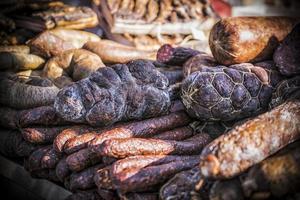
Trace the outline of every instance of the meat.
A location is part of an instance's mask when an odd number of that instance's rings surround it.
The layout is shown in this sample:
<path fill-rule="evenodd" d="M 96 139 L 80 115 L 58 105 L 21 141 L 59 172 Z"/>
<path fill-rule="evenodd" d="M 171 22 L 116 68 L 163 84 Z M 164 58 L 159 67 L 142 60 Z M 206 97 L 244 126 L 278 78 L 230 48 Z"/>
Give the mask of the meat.
<path fill-rule="evenodd" d="M 184 170 L 190 169 L 198 163 L 199 156 L 189 156 L 184 158 L 184 159 L 162 164 L 158 165 L 150 166 L 143 168 L 128 168 L 128 170 L 124 170 L 116 174 L 112 174 L 111 167 L 107 167 L 101 170 L 97 171 L 97 172 L 94 178 L 96 185 L 100 188 L 111 189 L 115 188 L 121 193 L 125 193 L 131 191 L 135 191 L 144 190 L 150 187 L 150 186 L 154 186 L 166 180 L 174 174 Z"/>
<path fill-rule="evenodd" d="M 66 126 L 63 126 L 59 127 L 46 127 L 48 128 L 41 127 L 37 127 L 27 128 L 21 129 L 21 133 L 23 138 L 27 141 L 34 144 L 47 144 L 52 143 L 55 138 L 62 130 L 67 129 L 67 127 Z"/>
<path fill-rule="evenodd" d="M 256 196 L 260 193 L 264 193 L 268 196 L 280 198 L 289 193 L 294 193 L 299 191 L 300 181 L 300 160 L 299 156 L 300 150 L 299 146 L 296 143 L 296 147 L 288 149 L 287 152 L 275 155 L 263 161 L 250 169 L 242 180 L 242 187 L 245 194 L 248 198 Z"/>
<path fill-rule="evenodd" d="M 177 174 L 163 185 L 160 190 L 160 194 L 159 195 L 160 199 L 165 200 L 171 198 L 175 200 L 185 200 L 192 199 L 193 192 L 195 192 L 195 185 L 199 182 L 201 178 L 200 171 L 198 167 L 195 167 L 189 170 L 183 171 Z"/>
<path fill-rule="evenodd" d="M 297 24 L 293 29 L 282 42 L 279 46 L 275 51 L 273 56 L 274 62 L 275 62 L 277 67 L 281 74 L 288 76 L 299 75 L 300 73 L 300 59 L 298 55 L 299 55 L 300 39 L 300 24 Z"/>
<path fill-rule="evenodd" d="M 182 66 L 188 59 L 202 53 L 196 50 L 194 50 L 190 48 L 178 47 L 174 48 L 170 45 L 166 44 L 162 46 L 161 46 L 159 50 L 157 52 L 157 61 L 165 64 L 172 65 Z"/>
<path fill-rule="evenodd" d="M 176 155 L 192 155 L 199 154 L 204 146 L 209 143 L 211 139 L 208 135 L 203 133 L 204 134 L 199 134 L 192 137 L 185 141 L 160 140 L 158 139 L 148 139 L 138 138 L 112 139 L 104 141 L 97 149 L 95 148 L 93 150 L 102 156 L 108 156 L 118 158 L 122 158 L 130 156 L 139 155 L 167 155 L 171 154 Z"/>
<path fill-rule="evenodd" d="M 72 170 L 77 171 L 81 170 L 87 167 L 92 165 L 93 163 L 97 163 L 101 161 L 101 157 L 96 153 L 98 148 L 104 141 L 108 139 L 119 138 L 144 137 L 149 137 L 163 131 L 182 126 L 187 125 L 190 121 L 190 119 L 185 112 L 176 112 L 165 116 L 154 118 L 136 122 L 129 123 L 109 130 L 109 129 L 96 136 L 93 140 L 89 142 L 87 149 L 83 149 L 68 156 L 67 161 L 68 165 Z"/>
<path fill-rule="evenodd" d="M 210 33 L 209 40 L 210 48 L 214 57 L 220 64 L 227 65 L 249 62 L 256 62 L 266 60 L 271 58 L 275 49 L 284 38 L 288 35 L 296 21 L 295 19 L 284 17 L 230 17 L 221 20 L 214 25 Z"/>
<path fill-rule="evenodd" d="M 183 126 L 185 127 L 176 128 L 172 130 L 168 131 L 166 131 L 162 133 L 155 135 L 152 137 L 150 137 L 154 139 L 167 140 L 173 140 L 180 141 L 188 138 L 193 136 L 195 133 L 195 132 L 192 128 L 188 126 Z"/>
<path fill-rule="evenodd" d="M 194 56 L 193 56 L 184 63 L 183 68 L 183 74 L 185 78 L 189 76 L 191 74 L 196 71 L 202 71 L 200 70 L 204 67 L 214 67 L 218 65 L 218 64 L 215 59 L 211 56 L 205 53 L 202 53 L 202 52 L 198 54 Z"/>
<path fill-rule="evenodd" d="M 290 143 L 300 138 L 300 101 L 295 99 L 286 102 L 277 107 L 246 122 L 241 125 L 236 126 L 235 128 L 225 134 L 220 136 L 204 148 L 201 155 L 200 166 L 201 172 L 205 178 L 217 178 L 224 179 L 233 177 L 243 172 L 252 166 L 260 162 L 269 156 L 273 154 Z M 272 122 L 272 126 L 268 125 Z"/>
<path fill-rule="evenodd" d="M 246 117 L 254 116 L 267 110 L 272 94 L 276 85 L 282 80 L 282 76 L 278 73 L 272 65 L 270 67 L 254 65 L 249 63 L 242 63 L 227 67 L 223 66 L 209 67 L 203 67 L 198 71 L 193 73 L 184 80 L 182 84 L 181 91 L 182 102 L 183 102 L 190 116 L 203 121 L 229 121 L 242 119 Z"/>
<path fill-rule="evenodd" d="M 0 52 L 0 69 L 3 70 L 10 70 L 17 71 L 26 70 L 30 70 L 37 69 L 43 67 L 45 60 L 42 58 L 36 55 L 32 54 L 15 52 Z"/>
<path fill-rule="evenodd" d="M 107 40 L 102 40 L 98 42 L 87 42 L 83 47 L 83 48 L 92 52 L 96 54 L 101 58 L 104 63 L 126 63 L 133 60 L 141 59 L 154 60 L 155 58 L 155 51 L 153 51 L 139 50 L 134 47 L 132 47 L 117 43 L 113 41 Z"/>
<path fill-rule="evenodd" d="M 68 140 L 72 139 L 81 134 L 95 130 L 91 127 L 87 126 L 80 125 L 82 126 L 75 126 L 68 128 L 67 128 L 63 130 L 58 134 L 53 142 L 53 146 L 56 151 L 59 152 L 63 152 L 64 145 L 69 141 Z M 70 142 L 71 144 L 71 141 Z"/>
<path fill-rule="evenodd" d="M 70 76 L 75 81 L 77 81 L 87 77 L 98 69 L 105 66 L 97 55 L 93 53 L 83 49 L 74 49 L 72 50 L 68 50 L 57 56 L 51 58 L 46 64 L 43 70 L 43 76 L 47 77 L 54 80 L 64 75 Z"/>
<path fill-rule="evenodd" d="M 168 81 L 166 77 L 157 71 L 151 62 L 142 60 L 136 60 L 125 64 L 119 64 L 99 69 L 86 79 L 84 79 L 62 89 L 58 94 L 54 104 L 55 109 L 60 116 L 68 121 L 77 122 L 85 122 L 95 126 L 108 125 L 122 120 L 139 119 L 148 118 L 161 115 L 166 114 L 171 104 L 169 95 L 167 91 Z"/>
<path fill-rule="evenodd" d="M 53 104 L 55 98 L 59 90 L 56 86 L 43 87 L 41 86 L 35 86 L 29 85 L 8 79 L 2 79 L 0 82 L 0 103 L 3 105 L 14 108 L 19 109 L 25 109 L 42 106 L 45 106 Z"/>

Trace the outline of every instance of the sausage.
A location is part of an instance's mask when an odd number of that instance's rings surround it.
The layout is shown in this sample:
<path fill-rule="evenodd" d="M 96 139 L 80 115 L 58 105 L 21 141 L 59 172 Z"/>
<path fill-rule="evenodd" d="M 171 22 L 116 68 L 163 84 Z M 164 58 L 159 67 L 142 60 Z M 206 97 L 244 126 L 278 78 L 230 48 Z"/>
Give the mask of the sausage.
<path fill-rule="evenodd" d="M 170 68 L 171 69 L 165 69 L 163 68 L 158 70 L 167 77 L 169 81 L 169 84 L 174 84 L 182 81 L 183 79 L 183 74 L 182 69 L 177 69 L 177 67 L 174 67 L 174 69 Z"/>
<path fill-rule="evenodd" d="M 141 137 L 148 137 L 162 131 L 177 127 L 187 125 L 190 121 L 190 119 L 185 112 L 176 112 L 165 116 L 149 119 L 137 122 L 128 123 L 123 126 L 121 125 L 117 127 L 110 130 L 105 131 L 98 135 L 91 141 L 90 141 L 88 145 L 89 149 L 83 149 L 68 156 L 68 164 L 71 170 L 77 171 L 85 168 L 92 165 L 90 163 L 97 163 L 102 159 L 97 154 L 97 147 L 102 144 L 102 142 L 108 139 L 113 138 L 118 138 Z"/>
<path fill-rule="evenodd" d="M 117 161 L 112 164 L 110 169 L 111 173 L 111 174 L 115 175 L 129 169 L 141 169 L 145 167 L 165 164 L 173 162 L 189 160 L 192 156 L 187 156 L 167 155 L 145 155 L 141 156 L 133 156 L 122 159 Z"/>
<path fill-rule="evenodd" d="M 103 189 L 103 188 L 107 190 L 114 190 L 115 188 L 115 187 L 112 182 L 111 175 L 110 177 L 111 166 L 108 166 L 106 167 L 96 171 L 95 175 L 94 176 L 94 181 L 98 188 L 99 189 Z"/>
<path fill-rule="evenodd" d="M 166 131 L 156 135 L 150 138 L 156 139 L 167 140 L 173 140 L 180 141 L 188 138 L 193 136 L 194 135 L 194 131 L 191 127 L 187 126 L 183 126 L 185 127 L 176 128 L 169 131 Z"/>
<path fill-rule="evenodd" d="M 68 140 L 73 138 L 83 133 L 88 132 L 94 129 L 88 126 L 80 125 L 82 126 L 76 126 L 68 128 L 59 133 L 56 137 L 53 142 L 53 147 L 56 151 L 61 152 L 63 152 L 63 148 L 65 144 Z"/>
<path fill-rule="evenodd" d="M 163 182 L 169 178 L 173 175 L 181 171 L 189 169 L 197 165 L 199 161 L 199 157 L 194 158 L 192 155 L 190 160 L 173 162 L 156 166 L 151 166 L 141 169 L 130 169 L 118 174 L 117 176 L 113 176 L 112 179 L 116 189 L 121 193 L 123 193 L 145 189 Z"/>
<path fill-rule="evenodd" d="M 285 153 L 277 154 L 267 159 L 256 165 L 250 169 L 242 180 L 242 186 L 244 193 L 247 198 L 251 198 L 257 196 L 261 194 L 278 198 L 282 197 L 288 193 L 294 193 L 299 192 L 300 184 L 300 152 L 299 143 L 293 148 L 289 148 L 290 145 L 282 150 L 288 149 Z"/>
<path fill-rule="evenodd" d="M 87 132 L 89 133 L 84 133 L 86 134 L 76 136 L 67 140 L 63 146 L 63 149 L 66 154 L 70 154 L 75 152 L 79 150 L 87 147 L 89 141 L 93 140 L 96 137 L 97 133 L 95 132 Z"/>
<path fill-rule="evenodd" d="M 170 130 L 170 129 L 186 125 L 190 122 L 190 118 L 188 116 L 185 112 L 176 112 L 165 116 L 148 119 L 141 121 L 128 124 L 123 127 L 116 128 L 102 133 L 102 134 L 95 137 L 95 139 L 90 142 L 89 147 L 93 147 L 97 148 L 97 146 L 101 145 L 102 142 L 108 139 L 117 138 L 143 137 L 148 137 L 165 130 Z M 93 148 L 90 149 L 93 151 Z"/>
<path fill-rule="evenodd" d="M 12 129 L 17 129 L 21 127 L 27 127 L 35 125 L 53 126 L 56 125 L 66 125 L 67 123 L 66 121 L 59 117 L 52 106 L 40 106 L 42 107 L 37 107 L 29 109 L 23 110 L 16 110 L 11 108 L 5 107 L 0 107 L 0 113 L 2 117 L 1 119 L 0 117 L 0 124 L 2 127 L 6 127 Z"/>
<path fill-rule="evenodd" d="M 55 80 L 60 77 L 67 74 L 69 76 L 75 81 L 77 81 L 87 77 L 98 69 L 98 68 L 105 67 L 98 55 L 86 50 L 82 49 L 71 49 L 73 50 L 68 50 L 57 56 L 53 57 L 47 61 L 43 70 L 43 76 L 52 79 L 50 80 Z"/>
<path fill-rule="evenodd" d="M 27 128 L 21 129 L 21 133 L 24 140 L 34 144 L 47 144 L 52 143 L 54 139 L 62 130 L 68 128 L 65 126 L 61 126 L 63 127 L 46 127 L 48 128 L 41 127 L 37 127 Z"/>
<path fill-rule="evenodd" d="M 70 187 L 69 187 L 71 191 L 74 191 L 79 189 L 83 190 L 90 189 L 94 187 L 95 187 L 94 179 L 93 178 L 96 171 L 104 167 L 103 164 L 99 164 L 99 165 L 94 166 L 77 173 L 72 173 L 70 176 Z"/>
<path fill-rule="evenodd" d="M 152 51 L 139 50 L 134 47 L 132 47 L 120 44 L 113 41 L 107 40 L 100 40 L 102 41 L 94 42 L 87 42 L 82 48 L 90 51 L 96 54 L 101 58 L 104 63 L 126 63 L 132 60 L 141 59 L 154 60 L 156 52 Z"/>
<path fill-rule="evenodd" d="M 58 178 L 60 182 L 64 182 L 65 178 L 69 176 L 71 173 L 71 172 L 68 167 L 66 161 L 66 157 L 65 157 L 61 159 L 56 166 L 55 171 Z"/>
<path fill-rule="evenodd" d="M 20 53 L 29 54 L 30 52 L 30 50 L 28 46 L 24 45 L 12 45 L 8 46 L 0 46 L 0 52 L 9 52 Z"/>
<path fill-rule="evenodd" d="M 91 152 L 90 149 L 86 148 L 87 149 L 83 149 L 68 156 L 67 157 L 66 162 L 69 169 L 76 172 L 79 171 L 80 171 L 101 161 L 101 157 L 100 157 L 95 153 Z"/>
<path fill-rule="evenodd" d="M 27 168 L 28 166 L 28 171 L 33 171 L 42 169 L 41 162 L 42 159 L 45 155 L 51 148 L 51 145 L 43 147 L 42 147 L 38 149 L 33 152 L 32 153 L 29 157 L 28 159 L 28 163 Z"/>
<path fill-rule="evenodd" d="M 64 125 L 68 123 L 56 114 L 54 107 L 50 106 L 42 106 L 40 107 L 18 111 L 15 112 L 17 112 L 17 116 L 18 124 L 20 127 L 26 127 L 34 125 L 42 125 L 46 126 L 55 125 Z"/>
<path fill-rule="evenodd" d="M 199 167 L 197 166 L 189 170 L 183 171 L 178 173 L 164 184 L 160 189 L 159 194 L 160 199 L 165 200 L 170 199 L 170 198 L 174 200 L 186 200 L 193 199 L 193 196 L 196 194 L 202 198 L 200 199 L 208 199 L 208 195 L 211 184 L 212 183 L 207 181 L 205 186 L 199 191 L 198 190 L 197 192 L 195 187 L 200 180 L 201 180 L 201 176 Z"/>
<path fill-rule="evenodd" d="M 45 61 L 44 59 L 36 55 L 32 54 L 23 53 L 11 52 L 0 52 L 0 69 L 3 70 L 12 70 L 16 71 L 27 70 L 32 70 L 40 68 L 44 65 Z"/>
<path fill-rule="evenodd" d="M 118 160 L 118 159 L 111 157 L 103 156 L 102 159 L 102 163 L 106 165 L 107 167 L 107 165 L 111 165 L 113 163 Z"/>
<path fill-rule="evenodd" d="M 46 169 L 51 169 L 55 168 L 57 163 L 58 163 L 61 158 L 61 154 L 53 149 L 52 147 L 51 149 L 47 151 L 44 155 L 41 160 L 41 168 Z"/>
<path fill-rule="evenodd" d="M 188 59 L 197 55 L 198 54 L 203 53 L 196 50 L 190 48 L 178 47 L 174 48 L 170 45 L 168 44 L 164 44 L 166 45 L 161 46 L 159 50 L 157 52 L 157 61 L 165 64 L 170 65 L 182 66 Z"/>
<path fill-rule="evenodd" d="M 283 102 L 292 97 L 296 98 L 297 94 L 298 95 L 300 94 L 296 92 L 300 90 L 300 76 L 296 76 L 282 81 L 276 86 L 276 90 L 273 92 L 271 102 L 269 103 L 269 107 L 272 108 L 273 108 L 279 105 Z"/>
<path fill-rule="evenodd" d="M 298 23 L 283 41 L 275 51 L 273 57 L 273 59 L 281 74 L 288 76 L 299 75 L 300 73 L 300 63 L 299 65 L 300 60 L 298 54 L 299 56 L 300 35 L 300 23 Z"/>
<path fill-rule="evenodd" d="M 108 156 L 118 158 L 123 158 L 128 156 L 143 155 L 166 155 L 170 154 L 177 155 L 191 155 L 200 153 L 203 147 L 211 141 L 210 136 L 204 133 L 193 136 L 187 141 L 178 141 L 166 140 L 152 139 L 136 138 L 110 139 L 105 141 L 96 149 L 94 149 L 99 155 L 104 156 Z"/>
<path fill-rule="evenodd" d="M 300 101 L 296 99 L 285 102 L 266 113 L 260 115 L 242 124 L 237 126 L 233 129 L 225 134 L 217 138 L 204 148 L 201 154 L 200 167 L 202 175 L 207 178 L 227 179 L 235 176 L 243 172 L 253 165 L 258 163 L 290 143 L 300 138 Z M 272 126 L 269 125 L 271 122 Z"/>
<path fill-rule="evenodd" d="M 149 0 L 147 7 L 147 11 L 148 10 L 146 17 L 145 15 L 146 20 L 148 23 L 151 22 L 157 18 L 159 13 L 159 5 L 158 1 L 154 0 Z"/>
<path fill-rule="evenodd" d="M 74 49 L 75 47 L 70 41 L 66 41 L 52 33 L 48 31 L 44 31 L 31 40 L 30 40 L 28 44 L 30 48 L 31 53 L 38 55 L 45 58 L 50 58 L 50 57 L 59 55 L 63 52 L 67 50 Z"/>
<path fill-rule="evenodd" d="M 214 57 L 220 64 L 227 65 L 250 62 L 257 62 L 269 59 L 271 58 L 275 49 L 291 30 L 296 21 L 295 19 L 284 17 L 230 17 L 221 20 L 212 27 L 209 37 L 209 46 Z"/>
<path fill-rule="evenodd" d="M 18 109 L 24 109 L 33 108 L 41 106 L 47 106 L 53 104 L 56 96 L 59 91 L 59 89 L 55 86 L 44 87 L 40 86 L 36 86 L 30 85 L 15 81 L 7 79 L 4 79 L 0 80 L 0 102 L 2 105 Z"/>
<path fill-rule="evenodd" d="M 200 52 L 202 53 L 196 54 L 198 55 L 193 56 L 184 63 L 183 66 L 182 71 L 183 69 L 183 77 L 185 78 L 195 71 L 199 71 L 202 67 L 214 67 L 218 65 L 218 64 L 214 58 L 210 55 Z"/>

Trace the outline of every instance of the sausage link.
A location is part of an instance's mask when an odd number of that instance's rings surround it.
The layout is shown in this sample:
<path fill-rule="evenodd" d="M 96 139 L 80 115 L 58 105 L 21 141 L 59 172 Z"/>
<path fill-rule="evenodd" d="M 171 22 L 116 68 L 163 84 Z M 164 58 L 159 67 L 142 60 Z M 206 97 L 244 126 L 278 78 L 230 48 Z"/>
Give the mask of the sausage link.
<path fill-rule="evenodd" d="M 98 165 L 94 166 L 77 173 L 72 173 L 70 176 L 70 185 L 69 187 L 71 191 L 74 191 L 79 189 L 84 190 L 89 189 L 95 187 L 94 179 L 93 178 L 96 171 L 104 167 L 103 163 Z"/>
<path fill-rule="evenodd" d="M 193 136 L 194 135 L 194 131 L 191 127 L 187 126 L 185 126 L 183 127 L 177 128 L 172 130 L 161 133 L 152 137 L 154 139 L 169 140 L 173 140 L 180 141 L 188 138 Z"/>
<path fill-rule="evenodd" d="M 80 171 L 93 165 L 94 164 L 98 163 L 101 161 L 101 157 L 100 157 L 95 153 L 91 152 L 90 149 L 86 148 L 87 149 L 83 149 L 68 156 L 67 157 L 66 162 L 69 169 L 76 172 L 79 171 Z"/>
<path fill-rule="evenodd" d="M 61 159 L 56 166 L 56 167 L 55 171 L 58 178 L 60 182 L 64 182 L 65 178 L 69 176 L 71 173 L 71 172 L 68 167 L 66 161 L 66 157 L 65 157 Z"/>
<path fill-rule="evenodd" d="M 44 155 L 41 160 L 41 167 L 44 169 L 51 169 L 55 168 L 57 163 L 58 163 L 61 158 L 62 155 L 59 152 L 55 151 L 52 147 L 51 149 L 47 151 Z"/>
<path fill-rule="evenodd" d="M 181 141 L 165 140 L 153 139 L 135 138 L 115 139 L 107 140 L 102 143 L 97 150 L 97 153 L 102 156 L 108 156 L 118 158 L 123 158 L 128 156 L 143 155 L 166 155 L 170 154 L 177 155 L 188 155 L 199 154 L 204 146 L 210 142 L 211 140 L 210 136 L 204 133 L 196 135 L 187 141 Z"/>
<path fill-rule="evenodd" d="M 260 162 L 269 156 L 273 154 L 290 143 L 300 138 L 300 102 L 297 98 L 286 102 L 266 113 L 260 115 L 242 124 L 237 126 L 233 129 L 225 134 L 220 136 L 203 149 L 200 164 L 201 173 L 207 178 L 231 178 L 243 172 L 255 164 Z"/>
<path fill-rule="evenodd" d="M 67 129 L 68 128 L 64 126 L 62 127 L 49 127 L 45 128 L 43 127 L 39 127 L 27 128 L 21 129 L 21 133 L 24 139 L 25 140 L 31 143 L 36 144 L 47 144 L 52 143 L 55 138 L 63 129 Z"/>

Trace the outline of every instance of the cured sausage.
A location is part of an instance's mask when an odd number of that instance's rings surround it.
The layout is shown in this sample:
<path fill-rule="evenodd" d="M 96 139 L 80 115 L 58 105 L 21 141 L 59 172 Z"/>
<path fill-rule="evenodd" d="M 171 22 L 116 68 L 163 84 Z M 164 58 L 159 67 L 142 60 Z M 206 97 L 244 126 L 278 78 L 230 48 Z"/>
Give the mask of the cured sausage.
<path fill-rule="evenodd" d="M 88 132 L 93 130 L 93 128 L 88 126 L 83 126 L 84 125 L 80 126 L 76 126 L 68 128 L 59 133 L 56 137 L 53 142 L 53 147 L 56 151 L 61 152 L 63 152 L 63 148 L 65 144 L 68 140 L 73 138 L 83 133 Z"/>
<path fill-rule="evenodd" d="M 210 33 L 209 40 L 210 49 L 215 59 L 220 63 L 225 65 L 238 64 L 236 63 L 256 62 L 266 60 L 271 58 L 275 49 L 279 44 L 288 34 L 292 29 L 296 21 L 295 19 L 284 17 L 230 17 L 221 20 L 213 26 Z"/>
<path fill-rule="evenodd" d="M 90 189 L 94 187 L 95 187 L 94 179 L 93 178 L 96 171 L 96 170 L 100 169 L 104 167 L 103 164 L 99 164 L 99 165 L 94 166 L 77 173 L 72 173 L 70 176 L 70 185 L 69 187 L 71 191 L 74 191 L 79 189 L 83 190 Z"/>
<path fill-rule="evenodd" d="M 217 178 L 224 179 L 233 177 L 243 172 L 253 165 L 258 163 L 287 145 L 292 142 L 300 138 L 300 102 L 297 98 L 293 100 L 290 100 L 271 110 L 242 124 L 237 126 L 233 129 L 225 134 L 220 136 L 204 148 L 201 155 L 200 166 L 202 175 L 207 178 Z"/>
<path fill-rule="evenodd" d="M 242 185 L 244 193 L 247 197 L 252 197 L 256 196 L 260 193 L 264 193 L 265 195 L 279 198 L 290 192 L 293 193 L 299 191 L 300 183 L 300 152 L 299 143 L 292 149 L 290 149 L 286 152 L 279 155 L 275 155 L 263 161 L 250 169 L 242 180 Z"/>
<path fill-rule="evenodd" d="M 171 154 L 176 155 L 190 155 L 199 154 L 204 146 L 210 142 L 211 140 L 210 136 L 204 133 L 193 136 L 187 141 L 178 141 L 166 140 L 152 139 L 136 138 L 114 139 L 107 140 L 103 142 L 95 152 L 102 156 L 108 156 L 118 158 L 123 158 L 128 156 L 141 155 L 167 155 Z"/>
<path fill-rule="evenodd" d="M 67 127 L 66 126 L 62 126 L 60 127 L 49 127 L 45 128 L 41 127 L 37 127 L 27 128 L 21 129 L 21 133 L 24 140 L 34 144 L 47 144 L 52 143 L 55 138 L 63 129 L 67 129 Z"/>

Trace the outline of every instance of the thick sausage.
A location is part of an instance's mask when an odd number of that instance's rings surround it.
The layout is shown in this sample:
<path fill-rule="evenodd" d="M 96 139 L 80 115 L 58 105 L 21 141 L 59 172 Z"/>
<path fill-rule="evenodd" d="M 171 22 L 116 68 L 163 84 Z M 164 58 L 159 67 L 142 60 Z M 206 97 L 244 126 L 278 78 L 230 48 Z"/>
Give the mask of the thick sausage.
<path fill-rule="evenodd" d="M 102 41 L 94 42 L 87 42 L 83 47 L 83 49 L 86 49 L 96 54 L 101 58 L 104 63 L 126 63 L 132 60 L 140 59 L 155 60 L 155 56 L 156 52 L 152 51 L 139 50 L 134 47 L 132 47 L 120 44 L 113 41 L 107 40 L 100 40 Z"/>
<path fill-rule="evenodd" d="M 220 63 L 225 65 L 238 64 L 236 63 L 256 62 L 266 60 L 271 58 L 275 49 L 291 30 L 296 21 L 295 19 L 284 17 L 229 17 L 222 20 L 215 24 L 210 32 L 209 41 L 210 48 L 215 59 Z"/>
<path fill-rule="evenodd" d="M 260 194 L 260 193 L 264 193 L 270 196 L 279 198 L 283 196 L 288 193 L 294 193 L 299 192 L 300 184 L 300 148 L 298 143 L 292 150 L 287 147 L 288 151 L 280 155 L 276 155 L 269 158 L 260 163 L 249 170 L 244 179 L 242 179 L 242 184 L 243 190 L 246 196 L 251 198 Z M 286 148 L 282 149 L 285 150 Z"/>
<path fill-rule="evenodd" d="M 292 142 L 300 138 L 300 102 L 297 98 L 286 102 L 268 112 L 249 120 L 241 125 L 236 126 L 235 128 L 225 134 L 220 136 L 204 148 L 201 155 L 200 166 L 202 175 L 207 178 L 219 178 L 224 179 L 233 177 L 243 172 L 253 165 L 258 163 L 287 145 Z"/>

